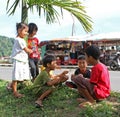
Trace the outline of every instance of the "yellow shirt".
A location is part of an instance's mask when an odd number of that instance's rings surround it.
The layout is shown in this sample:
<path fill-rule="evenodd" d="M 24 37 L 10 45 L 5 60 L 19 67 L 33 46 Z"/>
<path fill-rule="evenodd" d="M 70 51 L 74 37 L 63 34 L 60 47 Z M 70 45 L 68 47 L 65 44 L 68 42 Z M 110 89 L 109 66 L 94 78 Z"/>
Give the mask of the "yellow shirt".
<path fill-rule="evenodd" d="M 45 67 L 43 65 L 40 67 L 41 71 L 45 70 Z"/>
<path fill-rule="evenodd" d="M 54 75 L 53 71 L 52 69 L 49 73 L 49 74 L 51 77 L 51 79 Z M 45 67 L 43 65 L 40 67 L 41 71 L 45 70 Z"/>

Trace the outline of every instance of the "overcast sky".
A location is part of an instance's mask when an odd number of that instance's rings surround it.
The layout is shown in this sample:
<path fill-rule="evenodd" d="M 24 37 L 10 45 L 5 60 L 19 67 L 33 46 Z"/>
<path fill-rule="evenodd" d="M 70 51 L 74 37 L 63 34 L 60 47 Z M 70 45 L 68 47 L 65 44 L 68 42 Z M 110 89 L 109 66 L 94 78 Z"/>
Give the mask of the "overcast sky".
<path fill-rule="evenodd" d="M 120 9 L 119 4 L 120 6 L 120 1 L 118 0 L 81 0 L 86 7 L 87 15 L 89 15 L 94 23 L 93 26 L 93 31 L 90 33 L 95 34 L 112 32 L 120 32 Z M 39 29 L 37 34 L 36 36 L 42 40 L 57 38 L 67 37 L 72 35 L 72 19 L 71 15 L 65 12 L 64 15 L 64 19 L 61 20 L 61 24 L 56 23 L 48 25 L 46 23 L 44 18 L 39 18 L 36 13 L 32 14 L 33 13 L 29 13 L 29 22 L 33 22 L 37 24 Z M 16 35 L 16 23 L 20 22 L 21 20 L 21 12 L 20 7 L 13 16 L 8 16 L 6 13 L 6 0 L 1 0 L 0 7 L 1 8 L 0 13 L 0 25 L 1 29 L 0 30 L 0 35 L 10 37 L 15 37 Z M 77 21 L 75 21 L 75 30 L 74 35 L 77 36 L 85 35 L 86 33 L 79 22 Z"/>

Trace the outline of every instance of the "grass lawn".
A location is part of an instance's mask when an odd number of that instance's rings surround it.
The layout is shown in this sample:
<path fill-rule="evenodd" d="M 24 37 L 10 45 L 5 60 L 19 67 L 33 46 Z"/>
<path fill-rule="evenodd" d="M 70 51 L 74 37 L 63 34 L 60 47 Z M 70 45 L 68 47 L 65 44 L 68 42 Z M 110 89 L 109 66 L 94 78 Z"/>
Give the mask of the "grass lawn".
<path fill-rule="evenodd" d="M 111 92 L 111 96 L 106 100 L 98 103 L 92 107 L 88 106 L 85 108 L 79 108 L 78 105 L 79 104 L 76 100 L 79 96 L 79 95 L 76 90 L 71 89 L 65 86 L 61 86 L 57 91 L 52 94 L 47 98 L 43 101 L 44 107 L 42 108 L 36 108 L 34 103 L 36 99 L 32 94 L 29 86 L 20 90 L 20 92 L 25 94 L 25 97 L 20 99 L 17 99 L 13 97 L 12 93 L 7 91 L 6 88 L 6 81 L 0 80 L 0 117 L 120 117 L 120 93 L 115 92 Z"/>

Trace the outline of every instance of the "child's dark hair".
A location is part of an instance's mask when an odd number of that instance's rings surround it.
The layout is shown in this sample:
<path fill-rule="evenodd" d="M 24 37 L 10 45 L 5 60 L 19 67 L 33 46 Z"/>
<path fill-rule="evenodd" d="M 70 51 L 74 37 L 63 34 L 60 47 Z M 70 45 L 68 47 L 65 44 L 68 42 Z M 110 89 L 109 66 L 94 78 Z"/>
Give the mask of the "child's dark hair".
<path fill-rule="evenodd" d="M 53 55 L 48 55 L 44 56 L 44 57 L 42 61 L 43 66 L 46 67 L 47 67 L 48 62 L 50 65 L 51 63 L 51 62 L 56 60 L 56 57 Z"/>
<path fill-rule="evenodd" d="M 28 24 L 29 28 L 28 33 L 31 34 L 34 32 L 32 31 L 38 31 L 38 28 L 36 24 L 34 23 L 29 23 L 29 26 Z"/>
<path fill-rule="evenodd" d="M 86 60 L 85 55 L 79 55 L 77 59 L 80 60 L 85 60 L 85 58 Z"/>
<path fill-rule="evenodd" d="M 95 59 L 98 60 L 100 56 L 100 51 L 98 47 L 94 45 L 90 45 L 92 46 L 88 46 L 85 50 L 85 54 L 86 53 L 88 57 L 91 56 Z"/>
<path fill-rule="evenodd" d="M 26 28 L 27 26 L 28 28 L 28 25 L 24 23 L 20 22 L 22 23 L 17 23 L 16 26 L 17 34 L 18 32 L 18 30 L 21 29 L 22 30 Z"/>

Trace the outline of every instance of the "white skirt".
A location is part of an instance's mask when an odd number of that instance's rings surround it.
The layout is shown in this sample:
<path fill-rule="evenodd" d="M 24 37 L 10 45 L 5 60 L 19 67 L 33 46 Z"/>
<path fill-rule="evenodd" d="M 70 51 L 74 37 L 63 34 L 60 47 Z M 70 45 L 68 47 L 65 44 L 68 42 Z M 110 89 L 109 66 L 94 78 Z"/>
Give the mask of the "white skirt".
<path fill-rule="evenodd" d="M 12 78 L 12 80 L 22 81 L 26 80 L 30 80 L 30 74 L 29 65 L 27 61 L 26 63 L 15 60 L 14 59 L 13 65 Z"/>

